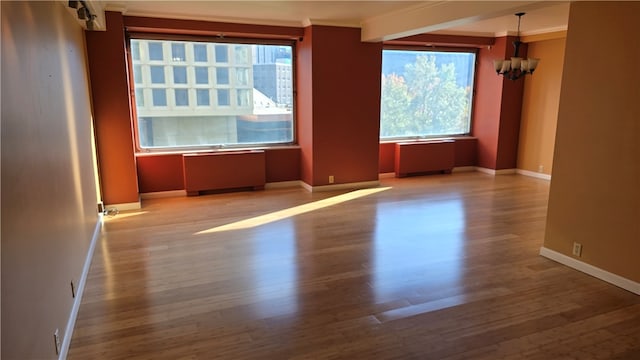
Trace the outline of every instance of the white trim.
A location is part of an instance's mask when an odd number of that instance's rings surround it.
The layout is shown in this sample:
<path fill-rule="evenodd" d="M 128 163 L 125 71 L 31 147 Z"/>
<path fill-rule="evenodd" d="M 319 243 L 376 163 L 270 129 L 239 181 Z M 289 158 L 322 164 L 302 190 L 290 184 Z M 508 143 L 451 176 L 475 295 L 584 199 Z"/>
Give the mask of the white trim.
<path fill-rule="evenodd" d="M 307 191 L 312 192 L 318 192 L 340 190 L 349 190 L 378 187 L 381 183 L 377 180 L 375 181 L 357 182 L 351 183 L 337 184 L 318 186 L 312 186 L 302 181 L 301 184 Z"/>
<path fill-rule="evenodd" d="M 154 199 L 159 198 L 180 197 L 187 196 L 186 190 L 172 190 L 170 191 L 163 191 L 155 192 L 141 193 L 140 195 L 141 199 Z"/>
<path fill-rule="evenodd" d="M 614 285 L 629 291 L 638 295 L 640 295 L 640 283 L 631 280 L 612 273 L 568 256 L 547 248 L 543 247 L 540 248 L 540 255 L 547 258 L 587 274 Z"/>
<path fill-rule="evenodd" d="M 76 294 L 66 328 L 58 359 L 62 360 L 66 359 L 70 344 L 78 312 L 86 283 L 94 252 L 96 243 L 97 243 L 101 233 L 103 221 L 103 215 L 98 213 L 98 219 L 94 228 L 94 231 L 89 246 L 81 274 L 77 285 Z"/>
<path fill-rule="evenodd" d="M 265 185 L 265 189 L 274 189 L 287 188 L 302 187 L 301 183 L 302 182 L 298 180 L 295 180 L 291 181 L 286 181 L 276 182 L 266 183 Z"/>
<path fill-rule="evenodd" d="M 313 191 L 313 187 L 305 182 L 304 181 L 300 181 L 300 185 L 306 190 L 309 192 L 311 192 Z"/>
<path fill-rule="evenodd" d="M 387 178 L 391 178 L 395 177 L 395 172 L 388 172 L 386 173 L 379 173 L 379 174 L 378 178 L 380 179 Z"/>
<path fill-rule="evenodd" d="M 488 168 L 480 167 L 476 167 L 476 171 L 478 171 L 486 174 L 495 175 L 502 175 L 513 174 L 517 173 L 515 168 L 507 169 L 501 169 L 497 170 Z"/>
<path fill-rule="evenodd" d="M 541 179 L 549 181 L 551 180 L 551 175 L 549 174 L 539 173 L 527 170 L 522 169 L 518 169 L 517 168 L 516 173 L 522 175 Z"/>
<path fill-rule="evenodd" d="M 455 167 L 452 169 L 452 173 L 469 172 L 473 172 L 477 171 L 477 167 L 473 166 L 463 166 L 461 167 Z"/>
<path fill-rule="evenodd" d="M 115 204 L 111 204 L 105 205 L 105 209 L 115 208 L 119 211 L 136 210 L 141 209 L 141 203 L 139 200 L 138 202 L 126 203 Z"/>

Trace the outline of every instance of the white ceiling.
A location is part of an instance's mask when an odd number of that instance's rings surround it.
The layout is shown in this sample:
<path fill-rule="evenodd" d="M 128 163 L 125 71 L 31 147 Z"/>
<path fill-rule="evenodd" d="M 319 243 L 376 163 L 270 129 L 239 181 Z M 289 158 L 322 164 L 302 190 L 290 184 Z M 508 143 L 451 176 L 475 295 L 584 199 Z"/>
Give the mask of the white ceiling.
<path fill-rule="evenodd" d="M 427 12 L 447 12 L 454 8 L 460 9 L 461 4 L 471 7 L 483 3 L 488 5 L 499 2 L 477 1 L 460 2 L 455 0 L 433 1 L 311 1 L 307 0 L 263 1 L 130 1 L 118 1 L 102 0 L 105 9 L 120 11 L 126 15 L 215 21 L 272 25 L 294 26 L 299 27 L 311 24 L 359 27 L 364 24 L 388 21 L 402 22 L 403 16 L 414 14 L 430 14 Z M 524 11 L 528 14 L 522 18 L 521 34 L 526 35 L 565 30 L 568 22 L 569 5 L 568 1 L 524 1 L 501 1 L 500 4 L 514 4 L 508 11 L 481 14 L 477 16 L 461 15 L 460 21 L 449 21 L 441 26 L 435 26 L 433 21 L 423 27 L 438 30 L 431 32 L 443 34 L 489 36 L 503 36 L 507 33 L 514 34 L 517 26 L 517 18 L 512 14 L 519 11 Z M 458 6 L 444 8 L 453 2 Z"/>

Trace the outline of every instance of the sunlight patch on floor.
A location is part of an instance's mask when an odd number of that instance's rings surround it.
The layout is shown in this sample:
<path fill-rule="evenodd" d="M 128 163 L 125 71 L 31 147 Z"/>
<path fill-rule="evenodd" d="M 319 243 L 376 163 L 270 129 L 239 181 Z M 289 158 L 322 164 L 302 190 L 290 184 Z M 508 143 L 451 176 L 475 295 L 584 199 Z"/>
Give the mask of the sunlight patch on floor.
<path fill-rule="evenodd" d="M 259 226 L 284 219 L 334 205 L 391 189 L 391 187 L 378 187 L 376 188 L 362 189 L 339 195 L 325 199 L 305 204 L 282 210 L 251 218 L 215 227 L 195 233 L 197 235 L 224 231 L 244 229 Z"/>

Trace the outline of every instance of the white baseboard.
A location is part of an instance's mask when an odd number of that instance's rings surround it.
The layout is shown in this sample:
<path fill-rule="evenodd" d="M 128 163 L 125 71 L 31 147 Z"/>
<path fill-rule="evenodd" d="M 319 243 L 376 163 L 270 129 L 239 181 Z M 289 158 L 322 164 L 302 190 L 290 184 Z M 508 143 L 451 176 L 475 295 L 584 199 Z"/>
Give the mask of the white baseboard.
<path fill-rule="evenodd" d="M 515 173 L 520 174 L 526 176 L 537 178 L 545 180 L 551 180 L 551 175 L 549 174 L 540 173 L 522 169 L 517 169 Z"/>
<path fill-rule="evenodd" d="M 395 173 L 396 172 L 390 172 L 386 173 L 379 173 L 378 179 L 388 178 L 394 178 L 396 176 Z"/>
<path fill-rule="evenodd" d="M 302 184 L 302 182 L 298 180 L 294 180 L 292 181 L 286 181 L 276 182 L 266 183 L 265 185 L 265 189 L 274 189 L 287 188 L 302 187 L 301 182 Z"/>
<path fill-rule="evenodd" d="M 141 199 L 150 199 L 161 198 L 178 197 L 182 197 L 187 196 L 186 190 L 173 190 L 169 191 L 151 192 L 145 193 L 141 193 L 140 195 Z"/>
<path fill-rule="evenodd" d="M 500 169 L 498 170 L 481 167 L 475 167 L 476 171 L 492 175 L 502 175 L 513 174 L 517 173 L 515 168 L 509 169 Z"/>
<path fill-rule="evenodd" d="M 312 186 L 301 180 L 301 184 L 303 188 L 310 192 L 321 192 L 325 191 L 346 190 L 353 190 L 358 189 L 378 187 L 380 184 L 380 182 L 376 180 L 376 181 L 357 182 L 351 183 L 337 184 L 318 186 Z"/>
<path fill-rule="evenodd" d="M 477 167 L 473 166 L 463 166 L 461 167 L 455 167 L 452 169 L 452 173 L 469 172 L 473 172 L 477 171 Z"/>
<path fill-rule="evenodd" d="M 141 209 L 141 203 L 139 200 L 138 202 L 126 203 L 115 204 L 111 204 L 105 205 L 105 209 L 115 208 L 119 211 L 136 210 Z"/>
<path fill-rule="evenodd" d="M 66 327 L 58 359 L 61 360 L 65 360 L 67 356 L 77 316 L 88 275 L 95 249 L 96 244 L 101 234 L 103 219 L 103 215 L 99 214 L 89 246 L 81 274 L 76 289 L 76 293 L 69 318 Z"/>
<path fill-rule="evenodd" d="M 547 258 L 572 268 L 585 273 L 609 283 L 634 293 L 640 295 L 640 283 L 631 280 L 612 273 L 555 251 L 541 246 L 540 255 Z"/>

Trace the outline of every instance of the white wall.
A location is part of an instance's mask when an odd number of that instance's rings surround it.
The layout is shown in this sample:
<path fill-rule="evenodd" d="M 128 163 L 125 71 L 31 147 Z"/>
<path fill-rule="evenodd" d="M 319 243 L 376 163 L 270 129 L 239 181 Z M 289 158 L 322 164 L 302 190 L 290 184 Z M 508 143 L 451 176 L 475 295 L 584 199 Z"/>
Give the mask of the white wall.
<path fill-rule="evenodd" d="M 95 180 L 91 146 L 91 115 L 83 30 L 67 10 L 63 2 L 9 2 L 1 1 L 2 28 L 1 195 L 2 352 L 2 360 L 56 359 L 53 336 L 56 327 L 64 337 L 73 301 L 70 288 L 70 281 L 78 282 L 97 220 Z"/>

